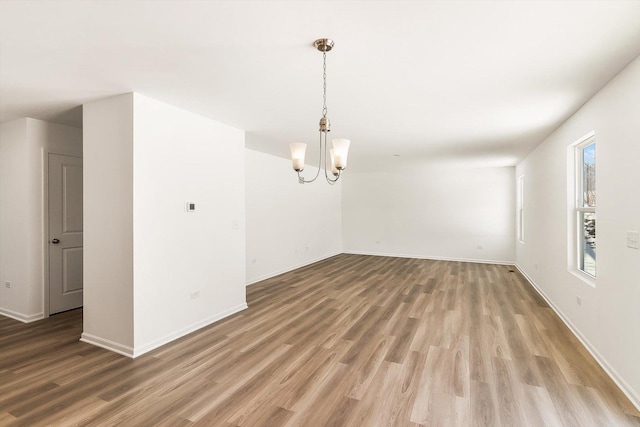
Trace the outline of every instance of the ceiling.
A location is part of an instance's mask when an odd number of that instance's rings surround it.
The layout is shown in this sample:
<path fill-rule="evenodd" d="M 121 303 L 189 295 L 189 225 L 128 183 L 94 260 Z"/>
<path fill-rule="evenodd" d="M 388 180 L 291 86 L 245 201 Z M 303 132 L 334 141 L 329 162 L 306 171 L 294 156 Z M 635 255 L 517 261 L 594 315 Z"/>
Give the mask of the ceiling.
<path fill-rule="evenodd" d="M 81 104 L 116 94 L 134 91 L 247 131 L 247 147 L 287 158 L 289 142 L 317 143 L 317 127 L 322 105 L 322 55 L 311 46 L 318 37 L 334 38 L 336 47 L 328 56 L 328 115 L 332 121 L 332 136 L 351 138 L 350 168 L 365 170 L 410 165 L 437 160 L 485 166 L 513 166 L 640 53 L 640 1 L 546 1 L 448 2 L 352 1 L 330 2 L 264 1 L 251 2 L 175 1 L 0 1 L 0 122 L 26 116 L 81 127 Z"/>

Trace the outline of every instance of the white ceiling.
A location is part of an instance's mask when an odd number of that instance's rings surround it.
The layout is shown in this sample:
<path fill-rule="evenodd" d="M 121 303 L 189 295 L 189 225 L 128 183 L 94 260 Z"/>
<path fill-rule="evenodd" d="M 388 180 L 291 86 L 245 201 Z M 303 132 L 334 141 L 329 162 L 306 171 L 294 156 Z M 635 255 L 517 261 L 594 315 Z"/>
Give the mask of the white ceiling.
<path fill-rule="evenodd" d="M 337 47 L 328 54 L 328 105 L 333 127 L 332 136 L 352 138 L 350 168 L 370 168 L 446 159 L 481 165 L 513 165 L 640 53 L 640 1 L 444 2 L 341 2 L 85 1 L 5 1 L 0 1 L 0 121 L 26 116 L 81 126 L 81 103 L 120 93 L 134 91 L 246 130 L 249 148 L 287 157 L 289 141 L 316 143 L 322 100 L 322 55 L 311 46 L 316 37 L 334 38 Z"/>

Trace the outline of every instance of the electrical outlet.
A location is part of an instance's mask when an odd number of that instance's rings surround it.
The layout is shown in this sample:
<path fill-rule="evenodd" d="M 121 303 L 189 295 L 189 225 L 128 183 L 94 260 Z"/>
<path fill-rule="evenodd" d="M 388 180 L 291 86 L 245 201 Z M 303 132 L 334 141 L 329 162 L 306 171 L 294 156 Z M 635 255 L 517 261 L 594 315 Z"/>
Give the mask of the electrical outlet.
<path fill-rule="evenodd" d="M 627 231 L 627 247 L 636 249 L 640 249 L 640 232 L 636 231 Z"/>
<path fill-rule="evenodd" d="M 582 298 L 579 296 L 577 296 L 576 299 L 577 305 L 581 306 L 582 304 Z"/>
<path fill-rule="evenodd" d="M 5 288 L 11 288 L 11 282 L 9 281 L 5 281 Z"/>
<path fill-rule="evenodd" d="M 191 291 L 190 297 L 191 299 L 195 299 L 199 298 L 199 291 L 193 291 L 192 293 Z"/>

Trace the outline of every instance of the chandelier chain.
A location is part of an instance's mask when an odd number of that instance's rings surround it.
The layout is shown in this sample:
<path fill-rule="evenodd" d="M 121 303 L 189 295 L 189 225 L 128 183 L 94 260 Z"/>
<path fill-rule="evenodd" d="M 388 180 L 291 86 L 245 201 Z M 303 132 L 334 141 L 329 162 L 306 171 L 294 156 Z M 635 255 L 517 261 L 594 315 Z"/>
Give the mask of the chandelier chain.
<path fill-rule="evenodd" d="M 322 114 L 324 118 L 325 116 L 326 118 L 328 109 L 327 108 L 327 92 L 326 88 L 327 86 L 326 81 L 327 77 L 326 68 L 326 51 L 324 51 L 323 54 L 323 105 Z"/>

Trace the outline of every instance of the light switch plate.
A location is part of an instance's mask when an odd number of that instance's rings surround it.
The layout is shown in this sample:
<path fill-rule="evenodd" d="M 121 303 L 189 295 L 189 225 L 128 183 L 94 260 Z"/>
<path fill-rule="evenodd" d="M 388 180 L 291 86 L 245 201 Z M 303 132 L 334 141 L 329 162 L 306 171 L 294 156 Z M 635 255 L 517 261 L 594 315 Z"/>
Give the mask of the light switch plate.
<path fill-rule="evenodd" d="M 195 203 L 193 202 L 186 202 L 185 207 L 186 211 L 189 212 L 194 212 L 195 210 Z"/>
<path fill-rule="evenodd" d="M 627 234 L 627 247 L 631 248 L 640 249 L 640 232 L 638 231 L 628 231 Z"/>

